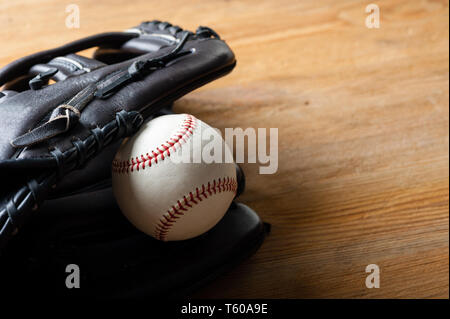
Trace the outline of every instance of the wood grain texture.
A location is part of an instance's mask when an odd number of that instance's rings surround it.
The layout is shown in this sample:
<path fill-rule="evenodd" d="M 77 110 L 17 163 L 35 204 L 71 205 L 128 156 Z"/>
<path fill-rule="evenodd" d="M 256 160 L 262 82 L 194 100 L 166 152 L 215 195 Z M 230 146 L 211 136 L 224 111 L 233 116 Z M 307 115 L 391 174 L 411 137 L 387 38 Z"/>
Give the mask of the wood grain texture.
<path fill-rule="evenodd" d="M 195 29 L 199 24 L 211 26 L 223 36 L 236 53 L 238 65 L 233 73 L 190 94 L 176 103 L 177 111 L 191 113 L 217 127 L 273 127 L 279 129 L 279 169 L 275 175 L 259 175 L 256 164 L 244 164 L 248 182 L 247 190 L 241 200 L 259 212 L 264 220 L 272 224 L 272 232 L 260 250 L 247 261 L 196 294 L 196 297 L 291 298 L 449 298 L 449 1 L 376 0 L 381 10 L 381 29 L 368 29 L 365 25 L 367 1 L 297 1 L 293 0 L 223 1 L 102 1 L 74 0 L 81 10 L 81 28 L 67 30 L 65 23 L 67 3 L 55 0 L 25 1 L 0 0 L 0 65 L 27 54 L 95 33 L 123 29 L 154 18 L 171 21 L 188 29 Z M 381 267 L 381 289 L 365 288 L 365 267 L 373 262 Z"/>

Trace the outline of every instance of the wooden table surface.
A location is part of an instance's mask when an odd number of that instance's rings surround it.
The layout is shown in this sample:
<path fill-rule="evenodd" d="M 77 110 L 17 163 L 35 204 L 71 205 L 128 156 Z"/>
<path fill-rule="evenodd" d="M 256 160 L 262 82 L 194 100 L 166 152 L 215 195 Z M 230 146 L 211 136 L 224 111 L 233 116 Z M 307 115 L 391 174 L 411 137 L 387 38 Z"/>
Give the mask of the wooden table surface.
<path fill-rule="evenodd" d="M 272 224 L 272 232 L 258 252 L 247 261 L 196 294 L 196 297 L 290 298 L 392 298 L 449 298 L 449 1 L 376 0 L 381 12 L 380 29 L 370 29 L 365 26 L 367 1 L 336 0 L 306 1 L 285 0 L 225 1 L 117 1 L 74 0 L 81 10 L 80 29 L 65 28 L 67 1 L 47 0 L 34 1 L 16 0 L 0 0 L 0 65 L 5 64 L 21 56 L 99 32 L 121 30 L 151 19 L 167 20 L 188 29 L 195 29 L 199 24 L 211 26 L 225 39 L 235 52 L 239 64 L 233 73 L 186 96 L 176 103 L 176 111 L 191 113 L 217 127 L 279 128 L 279 169 L 275 175 L 260 175 L 256 164 L 244 164 L 248 185 L 241 200 L 256 210 L 265 221 Z M 381 269 L 381 288 L 367 289 L 365 285 L 365 266 L 376 263 Z"/>

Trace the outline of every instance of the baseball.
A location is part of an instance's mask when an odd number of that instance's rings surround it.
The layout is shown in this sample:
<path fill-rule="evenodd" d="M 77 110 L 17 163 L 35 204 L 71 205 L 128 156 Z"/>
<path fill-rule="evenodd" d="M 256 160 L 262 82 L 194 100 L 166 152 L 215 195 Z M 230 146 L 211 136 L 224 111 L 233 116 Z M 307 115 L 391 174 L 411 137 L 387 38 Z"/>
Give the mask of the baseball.
<path fill-rule="evenodd" d="M 166 241 L 184 240 L 198 236 L 206 232 L 219 222 L 229 207 L 236 193 L 237 187 L 235 164 L 222 161 L 207 163 L 203 160 L 197 161 L 193 158 L 201 153 L 205 146 L 209 149 L 231 152 L 219 133 L 203 122 L 189 114 L 178 114 L 158 117 L 144 124 L 134 136 L 125 140 L 119 149 L 112 164 L 112 179 L 114 195 L 123 213 L 135 227 L 159 240 Z M 211 139 L 202 139 L 202 133 L 207 129 Z M 181 153 L 188 154 L 187 161 L 180 162 Z"/>

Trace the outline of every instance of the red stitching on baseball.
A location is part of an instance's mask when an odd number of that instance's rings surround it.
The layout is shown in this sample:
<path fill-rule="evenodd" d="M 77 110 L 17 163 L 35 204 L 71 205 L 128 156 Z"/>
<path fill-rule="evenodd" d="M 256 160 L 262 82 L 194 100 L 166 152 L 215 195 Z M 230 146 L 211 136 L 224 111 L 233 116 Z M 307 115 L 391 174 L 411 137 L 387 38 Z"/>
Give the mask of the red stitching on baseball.
<path fill-rule="evenodd" d="M 184 196 L 182 200 L 178 200 L 176 204 L 171 206 L 171 207 L 167 212 L 167 214 L 163 215 L 155 228 L 155 237 L 160 240 L 165 240 L 169 232 L 173 225 L 180 216 L 185 214 L 187 211 L 198 203 L 195 199 L 202 201 L 201 195 L 206 199 L 210 196 L 224 192 L 231 192 L 236 193 L 238 185 L 236 179 L 228 177 L 222 178 L 224 179 L 213 180 L 213 185 L 208 181 L 208 191 L 209 195 L 206 194 L 206 188 L 203 183 L 200 187 L 196 187 L 194 192 L 189 192 L 188 196 Z"/>
<path fill-rule="evenodd" d="M 197 120 L 193 115 L 186 114 L 180 130 L 176 132 L 174 136 L 168 138 L 170 139 L 155 149 L 150 151 L 144 155 L 142 154 L 128 160 L 121 160 L 114 159 L 112 163 L 112 172 L 119 174 L 124 174 L 129 173 L 152 166 L 152 160 L 156 165 L 158 162 L 158 157 L 162 160 L 170 156 L 172 152 L 176 152 L 177 148 L 176 146 L 180 147 L 187 142 L 186 138 L 192 135 L 197 125 Z"/>

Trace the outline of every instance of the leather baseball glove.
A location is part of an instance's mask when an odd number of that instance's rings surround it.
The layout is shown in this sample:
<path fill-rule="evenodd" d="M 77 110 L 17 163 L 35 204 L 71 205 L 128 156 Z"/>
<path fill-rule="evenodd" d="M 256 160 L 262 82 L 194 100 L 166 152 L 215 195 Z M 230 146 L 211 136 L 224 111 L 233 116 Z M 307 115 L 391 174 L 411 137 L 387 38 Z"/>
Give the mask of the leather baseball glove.
<path fill-rule="evenodd" d="M 10 295 L 39 292 L 104 296 L 183 295 L 216 276 L 252 253 L 263 241 L 265 229 L 255 212 L 244 205 L 234 202 L 221 222 L 206 234 L 195 239 L 176 243 L 163 243 L 141 233 L 129 224 L 121 214 L 112 194 L 110 164 L 123 138 L 136 132 L 143 122 L 170 110 L 171 103 L 185 94 L 230 72 L 236 64 L 234 54 L 218 34 L 208 27 L 199 27 L 194 34 L 165 22 L 151 21 L 123 32 L 104 33 L 79 40 L 51 50 L 41 52 L 19 59 L 0 70 L 0 146 L 0 279 L 3 287 L 9 287 Z M 67 264 L 79 264 L 84 289 L 66 289 Z M 97 46 L 92 59 L 76 53 Z M 238 167 L 239 193 L 243 192 L 244 180 L 242 172 Z"/>

